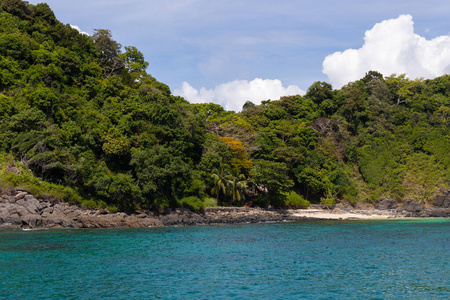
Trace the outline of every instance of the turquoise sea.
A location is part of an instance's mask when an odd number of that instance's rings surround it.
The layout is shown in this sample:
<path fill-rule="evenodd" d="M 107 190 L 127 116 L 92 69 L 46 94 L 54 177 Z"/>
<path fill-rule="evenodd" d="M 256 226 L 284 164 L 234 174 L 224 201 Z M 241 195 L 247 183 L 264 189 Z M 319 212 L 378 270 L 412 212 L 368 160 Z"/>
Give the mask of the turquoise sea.
<path fill-rule="evenodd" d="M 90 230 L 72 229 L 23 231 L 0 229 L 0 299 L 450 299 L 450 219 L 409 219 L 374 221 L 312 221 L 299 223 L 130 229 L 102 229 Z"/>

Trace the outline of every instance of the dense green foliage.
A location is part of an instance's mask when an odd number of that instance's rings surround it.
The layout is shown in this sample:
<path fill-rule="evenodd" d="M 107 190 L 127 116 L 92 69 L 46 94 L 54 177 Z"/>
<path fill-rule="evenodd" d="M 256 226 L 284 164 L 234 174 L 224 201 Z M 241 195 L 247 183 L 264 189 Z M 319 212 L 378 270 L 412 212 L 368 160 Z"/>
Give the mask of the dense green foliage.
<path fill-rule="evenodd" d="M 145 71 L 150 66 L 136 47 L 123 47 L 113 39 L 110 30 L 96 29 L 92 38 L 59 22 L 47 4 L 31 5 L 19 0 L 2 0 L 0 6 L 0 151 L 3 155 L 1 178 L 3 186 L 47 186 L 45 191 L 72 202 L 111 207 L 131 211 L 137 208 L 157 209 L 180 206 L 201 210 L 214 198 L 221 204 L 236 205 L 244 204 L 301 207 L 320 202 L 331 205 L 336 201 L 375 201 L 384 197 L 400 200 L 430 201 L 439 188 L 450 188 L 450 76 L 446 75 L 432 80 L 411 80 L 402 75 L 384 76 L 372 70 L 362 79 L 335 90 L 326 82 L 315 82 L 303 97 L 299 95 L 264 101 L 259 106 L 247 101 L 241 113 L 229 112 L 214 104 L 189 104 L 184 98 L 173 96 L 168 86 L 159 82 Z M 19 175 L 4 171 L 9 166 L 22 170 Z M 251 198 L 247 192 L 252 189 L 256 193 Z"/>

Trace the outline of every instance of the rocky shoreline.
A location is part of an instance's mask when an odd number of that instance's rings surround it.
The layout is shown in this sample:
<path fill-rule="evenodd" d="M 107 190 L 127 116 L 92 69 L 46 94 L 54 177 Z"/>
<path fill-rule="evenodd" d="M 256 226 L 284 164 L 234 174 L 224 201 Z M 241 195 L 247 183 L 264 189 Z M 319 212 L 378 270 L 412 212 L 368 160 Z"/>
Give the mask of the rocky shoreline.
<path fill-rule="evenodd" d="M 141 211 L 134 214 L 116 213 L 109 213 L 106 209 L 98 210 L 85 209 L 55 200 L 36 199 L 34 196 L 23 190 L 14 190 L 0 196 L 0 228 L 129 228 L 202 225 L 237 224 L 273 222 L 295 222 L 308 220 L 355 219 L 375 219 L 415 217 L 450 217 L 450 190 L 436 197 L 432 207 L 425 207 L 410 199 L 400 206 L 395 201 L 387 199 L 380 200 L 374 207 L 355 207 L 339 204 L 332 209 L 327 209 L 318 205 L 313 205 L 311 209 L 299 210 L 269 210 L 257 208 L 235 207 L 224 207 L 206 208 L 204 213 L 195 213 L 185 209 L 168 210 L 163 214 L 158 215 L 148 211 Z"/>

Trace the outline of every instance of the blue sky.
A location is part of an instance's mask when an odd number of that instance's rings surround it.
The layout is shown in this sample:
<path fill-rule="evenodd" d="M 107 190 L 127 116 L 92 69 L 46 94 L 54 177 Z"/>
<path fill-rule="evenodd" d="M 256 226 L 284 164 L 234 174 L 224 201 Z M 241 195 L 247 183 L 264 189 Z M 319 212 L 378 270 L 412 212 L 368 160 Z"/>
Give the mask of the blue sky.
<path fill-rule="evenodd" d="M 81 30 L 91 34 L 94 28 L 111 29 L 114 39 L 124 46 L 136 46 L 144 55 L 149 64 L 148 72 L 160 81 L 169 85 L 173 92 L 184 96 L 193 102 L 213 101 L 235 110 L 248 99 L 257 102 L 263 97 L 275 97 L 288 93 L 303 93 L 314 81 L 327 81 L 339 88 L 343 80 L 357 80 L 349 76 L 348 65 L 355 69 L 354 65 L 372 55 L 378 48 L 368 46 L 355 59 L 350 52 L 328 58 L 328 74 L 323 74 L 325 58 L 336 52 L 362 48 L 365 44 L 365 33 L 384 20 L 398 19 L 400 15 L 409 15 L 396 25 L 388 24 L 377 31 L 396 30 L 415 39 L 416 35 L 427 42 L 442 36 L 446 40 L 433 43 L 431 51 L 442 53 L 450 48 L 448 41 L 450 29 L 450 1 L 442 0 L 369 0 L 365 1 L 349 0 L 334 1 L 274 0 L 230 0 L 224 1 L 210 0 L 83 0 L 72 1 L 48 0 L 47 2 L 61 22 L 78 26 Z M 381 41 L 377 34 L 378 42 L 374 41 L 373 46 L 393 42 L 388 40 Z M 389 71 L 393 70 L 397 73 L 410 72 L 408 68 L 395 71 L 396 62 Z M 418 71 L 411 74 L 428 77 L 436 73 L 430 72 L 424 75 Z M 376 68 L 382 59 L 374 62 L 365 67 Z M 406 28 L 413 24 L 414 37 Z M 417 41 L 417 48 L 423 48 L 424 42 Z M 232 100 L 240 95 L 247 99 Z M 34 5 L 43 1 L 28 1 Z M 408 53 L 417 53 L 413 48 Z M 226 96 L 219 93 L 232 93 Z"/>

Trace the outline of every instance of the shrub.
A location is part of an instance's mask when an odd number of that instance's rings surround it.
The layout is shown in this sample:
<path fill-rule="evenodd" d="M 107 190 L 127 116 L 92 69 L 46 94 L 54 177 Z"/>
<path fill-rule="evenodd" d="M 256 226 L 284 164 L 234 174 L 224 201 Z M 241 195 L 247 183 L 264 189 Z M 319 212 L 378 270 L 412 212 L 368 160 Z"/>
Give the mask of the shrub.
<path fill-rule="evenodd" d="M 335 202 L 335 198 L 331 197 L 329 198 L 323 198 L 321 199 L 321 203 L 327 205 L 328 207 L 332 207 L 333 206 Z"/>
<path fill-rule="evenodd" d="M 191 197 L 186 197 L 182 199 L 179 201 L 179 205 L 184 208 L 187 208 L 195 212 L 204 211 L 205 206 L 204 202 L 199 199 L 200 198 L 193 196 L 189 196 Z"/>
<path fill-rule="evenodd" d="M 215 198 L 204 198 L 203 201 L 205 207 L 216 207 L 218 206 L 217 201 Z"/>
<path fill-rule="evenodd" d="M 97 204 L 94 200 L 84 200 L 85 201 L 82 201 L 81 205 L 83 205 L 81 206 L 85 208 L 92 209 L 97 208 L 98 205 Z"/>
<path fill-rule="evenodd" d="M 304 199 L 304 198 L 293 191 L 290 192 L 290 193 L 286 195 L 285 206 L 289 208 L 307 208 L 310 206 L 310 202 L 309 201 Z"/>
<path fill-rule="evenodd" d="M 110 213 L 117 213 L 119 210 L 117 206 L 113 205 L 108 205 L 107 208 Z"/>
<path fill-rule="evenodd" d="M 83 201 L 82 196 L 74 189 L 57 184 L 40 180 L 36 177 L 20 163 L 13 160 L 12 156 L 0 152 L 0 184 L 4 189 L 13 188 L 21 188 L 32 194 L 35 198 L 52 199 L 59 199 L 71 204 L 80 205 Z M 6 171 L 6 166 L 11 165 L 9 164 L 16 166 L 20 172 L 19 174 L 12 172 Z"/>

